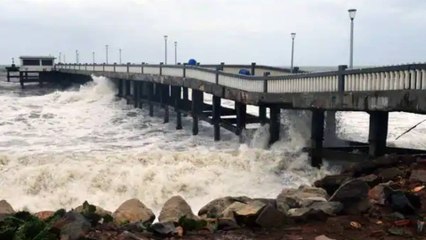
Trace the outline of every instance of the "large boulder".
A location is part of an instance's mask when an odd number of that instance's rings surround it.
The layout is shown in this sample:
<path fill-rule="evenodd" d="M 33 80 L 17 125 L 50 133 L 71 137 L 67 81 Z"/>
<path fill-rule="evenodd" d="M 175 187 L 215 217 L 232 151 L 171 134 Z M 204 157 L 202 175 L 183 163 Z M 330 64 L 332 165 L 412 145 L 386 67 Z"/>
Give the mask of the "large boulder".
<path fill-rule="evenodd" d="M 60 233 L 60 239 L 77 240 L 83 238 L 89 231 L 91 227 L 91 225 L 89 221 L 85 219 L 86 218 L 79 213 L 71 211 L 67 213 L 53 224 L 53 228 L 59 229 Z"/>
<path fill-rule="evenodd" d="M 220 216 L 222 216 L 221 215 L 225 209 L 235 202 L 246 203 L 250 201 L 251 201 L 251 199 L 247 197 L 243 196 L 239 197 L 228 197 L 218 198 L 210 202 L 199 210 L 198 215 L 199 216 L 210 218 L 216 218 Z"/>
<path fill-rule="evenodd" d="M 305 207 L 299 208 L 294 208 L 289 210 L 288 213 L 288 217 L 290 217 L 296 220 L 319 219 L 324 219 L 330 216 L 334 216 L 342 211 L 344 205 L 339 202 L 315 202 L 310 205 Z"/>
<path fill-rule="evenodd" d="M 323 202 L 327 201 L 328 195 L 325 190 L 321 188 L 311 187 L 305 185 L 301 185 L 298 189 L 283 189 L 281 193 L 277 197 L 276 201 L 277 209 L 282 212 L 286 214 L 289 209 L 296 208 L 304 207 L 309 205 L 315 202 Z"/>
<path fill-rule="evenodd" d="M 273 206 L 269 204 L 267 204 L 260 212 L 257 216 L 256 220 L 256 224 L 264 228 L 275 227 L 279 227 L 283 225 L 285 220 L 285 216 L 282 212 L 277 210 L 276 207 Z"/>
<path fill-rule="evenodd" d="M 391 167 L 389 168 L 381 169 L 378 174 L 378 176 L 383 180 L 381 181 L 386 182 L 392 180 L 393 180 L 398 177 L 404 176 L 405 174 L 406 173 L 402 170 L 396 167 Z"/>
<path fill-rule="evenodd" d="M 349 214 L 359 214 L 367 211 L 370 207 L 370 203 L 368 197 L 369 185 L 363 181 L 359 179 L 356 179 L 343 183 L 330 198 L 329 201 L 335 201 L 343 203 L 343 212 Z"/>
<path fill-rule="evenodd" d="M 352 177 L 350 174 L 343 174 L 341 175 L 332 175 L 326 176 L 322 179 L 315 182 L 314 185 L 316 187 L 322 188 L 326 190 L 326 192 L 330 195 L 334 194 L 335 191 L 345 182 L 353 178 Z"/>
<path fill-rule="evenodd" d="M 159 216 L 159 221 L 162 222 L 178 222 L 180 218 L 185 217 L 188 219 L 194 219 L 194 220 L 198 219 L 193 213 L 190 206 L 189 205 L 181 196 L 173 196 L 173 197 L 168 200 L 167 200 L 162 209 Z"/>
<path fill-rule="evenodd" d="M 243 203 L 239 202 L 235 202 L 223 211 L 223 218 L 233 219 L 241 226 L 256 226 L 258 225 L 257 220 L 262 211 L 266 206 L 270 206 L 261 201 L 249 201 L 251 202 Z M 266 221 L 265 219 L 259 219 L 258 223 L 259 222 Z"/>
<path fill-rule="evenodd" d="M 118 208 L 113 214 L 113 217 L 115 222 L 120 224 L 127 223 L 132 223 L 141 222 L 144 224 L 150 224 L 155 220 L 155 216 L 151 209 L 147 208 L 142 202 L 137 199 L 130 199 L 121 204 Z"/>
<path fill-rule="evenodd" d="M 416 169 L 411 171 L 410 180 L 410 181 L 415 182 L 420 181 L 418 182 L 426 183 L 426 170 L 422 169 Z"/>
<path fill-rule="evenodd" d="M 101 216 L 112 215 L 112 212 L 106 210 L 98 206 L 94 205 L 93 206 L 95 207 L 95 211 L 94 213 Z M 82 213 L 84 212 L 84 205 L 81 205 L 77 207 L 73 210 L 80 213 Z"/>
<path fill-rule="evenodd" d="M 12 207 L 6 200 L 1 200 L 0 203 L 0 216 L 3 215 L 10 215 L 15 213 L 14 209 Z"/>

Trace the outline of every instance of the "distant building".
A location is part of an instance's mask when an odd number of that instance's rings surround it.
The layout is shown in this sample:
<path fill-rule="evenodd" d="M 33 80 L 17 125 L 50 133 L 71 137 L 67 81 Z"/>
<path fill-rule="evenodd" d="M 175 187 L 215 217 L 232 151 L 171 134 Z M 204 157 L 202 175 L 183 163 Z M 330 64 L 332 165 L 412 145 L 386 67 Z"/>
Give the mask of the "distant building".
<path fill-rule="evenodd" d="M 38 71 L 40 72 L 45 71 L 49 71 L 53 70 L 55 57 L 47 56 L 22 56 L 20 57 L 21 63 L 20 70 L 23 71 Z"/>

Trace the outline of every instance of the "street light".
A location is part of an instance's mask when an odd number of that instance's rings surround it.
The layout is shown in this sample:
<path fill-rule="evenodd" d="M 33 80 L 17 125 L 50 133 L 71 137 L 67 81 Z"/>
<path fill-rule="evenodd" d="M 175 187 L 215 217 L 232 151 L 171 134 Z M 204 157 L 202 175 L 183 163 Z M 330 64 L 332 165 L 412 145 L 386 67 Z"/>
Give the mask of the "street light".
<path fill-rule="evenodd" d="M 78 54 L 79 56 L 78 50 L 75 51 L 76 55 L 76 61 L 77 65 L 79 62 L 79 58 Z"/>
<path fill-rule="evenodd" d="M 177 41 L 174 42 L 175 50 L 175 66 L 177 63 Z"/>
<path fill-rule="evenodd" d="M 350 40 L 350 55 L 349 64 L 349 68 L 353 68 L 353 48 L 354 30 L 354 20 L 356 13 L 357 10 L 355 9 L 349 9 L 348 12 L 349 12 L 349 16 L 351 21 Z"/>
<path fill-rule="evenodd" d="M 120 47 L 119 52 L 119 64 L 123 63 L 122 62 L 122 56 L 121 58 L 122 54 L 122 50 Z"/>
<path fill-rule="evenodd" d="M 165 64 L 167 64 L 167 40 L 168 36 L 166 35 L 164 35 L 165 45 Z"/>
<path fill-rule="evenodd" d="M 94 65 L 95 63 L 95 53 L 93 50 L 92 55 L 92 61 Z"/>
<path fill-rule="evenodd" d="M 62 53 L 60 51 L 59 54 L 58 63 L 61 63 L 61 59 L 63 59 L 61 57 Z"/>
<path fill-rule="evenodd" d="M 293 72 L 294 64 L 294 42 L 296 35 L 296 33 L 291 33 L 292 43 L 291 58 L 291 69 Z"/>
<path fill-rule="evenodd" d="M 106 64 L 108 64 L 108 51 L 109 45 L 105 45 L 106 51 Z"/>

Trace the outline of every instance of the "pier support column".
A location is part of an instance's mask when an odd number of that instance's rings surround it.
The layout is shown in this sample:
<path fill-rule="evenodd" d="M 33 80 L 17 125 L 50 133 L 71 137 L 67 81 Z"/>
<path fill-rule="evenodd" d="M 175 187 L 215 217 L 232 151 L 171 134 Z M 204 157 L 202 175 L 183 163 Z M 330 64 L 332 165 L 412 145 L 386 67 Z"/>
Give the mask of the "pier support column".
<path fill-rule="evenodd" d="M 192 130 L 193 135 L 197 135 L 199 131 L 198 123 L 199 117 L 200 116 L 198 116 L 201 111 L 201 110 L 203 103 L 203 92 L 193 89 L 192 90 L 192 103 L 191 110 L 193 119 L 193 123 Z"/>
<path fill-rule="evenodd" d="M 311 159 L 311 165 L 315 167 L 320 167 L 322 163 L 322 158 L 321 153 L 323 145 L 324 131 L 324 111 L 322 110 L 314 109 L 313 111 L 312 109 L 311 128 L 311 151 L 310 155 Z"/>
<path fill-rule="evenodd" d="M 262 126 L 266 124 L 267 120 L 266 115 L 266 106 L 259 106 L 259 116 L 260 122 Z"/>
<path fill-rule="evenodd" d="M 237 130 L 236 134 L 240 136 L 243 130 L 246 126 L 246 113 L 247 105 L 239 102 L 235 102 L 235 108 L 237 120 L 236 127 L 237 125 Z"/>
<path fill-rule="evenodd" d="M 182 106 L 183 110 L 188 111 L 190 110 L 189 101 L 188 95 L 189 96 L 188 92 L 188 88 L 186 87 L 182 87 L 182 103 L 181 108 Z M 186 114 L 183 115 L 186 116 Z"/>
<path fill-rule="evenodd" d="M 221 113 L 221 98 L 216 96 L 213 96 L 213 110 L 212 114 L 213 114 L 212 118 L 214 127 L 214 140 L 216 141 L 220 141 L 220 131 Z"/>
<path fill-rule="evenodd" d="M 181 112 L 179 108 L 181 100 L 181 87 L 177 86 L 173 86 L 171 87 L 173 103 L 175 109 L 176 115 L 176 129 L 178 130 L 182 129 L 182 116 Z"/>
<path fill-rule="evenodd" d="M 370 115 L 369 136 L 368 140 L 369 144 L 369 157 L 378 157 L 384 155 L 386 152 L 386 142 L 388 131 L 388 123 L 389 113 L 387 112 L 374 111 L 369 113 Z"/>
<path fill-rule="evenodd" d="M 169 105 L 168 107 L 169 99 L 169 86 L 167 85 L 159 84 L 160 90 L 160 96 L 161 106 L 163 107 L 164 111 L 164 123 L 168 123 L 169 121 Z"/>
<path fill-rule="evenodd" d="M 271 106 L 270 109 L 270 124 L 269 129 L 270 137 L 269 144 L 271 145 L 277 141 L 279 140 L 280 132 L 280 107 L 278 106 Z"/>
<path fill-rule="evenodd" d="M 141 81 L 138 85 L 139 85 L 138 92 L 139 90 L 139 99 L 138 108 L 142 108 L 143 106 L 143 101 L 142 101 L 144 98 L 144 93 L 145 95 L 144 90 L 145 82 Z"/>
<path fill-rule="evenodd" d="M 328 111 L 326 112 L 325 121 L 325 135 L 324 139 L 325 144 L 329 145 L 331 146 L 336 144 L 337 142 L 336 122 L 336 111 Z"/>
<path fill-rule="evenodd" d="M 150 82 L 147 83 L 147 88 L 148 94 L 147 92 L 149 104 L 149 116 L 153 117 L 154 113 L 154 107 L 153 103 L 154 99 L 154 83 Z"/>
<path fill-rule="evenodd" d="M 130 80 L 124 80 L 125 84 L 125 92 L 124 96 L 128 105 L 130 103 L 129 99 L 130 100 L 131 91 L 131 87 L 130 83 L 131 84 Z"/>
<path fill-rule="evenodd" d="M 118 97 L 122 97 L 123 95 L 123 81 L 122 79 L 118 79 Z"/>
<path fill-rule="evenodd" d="M 140 99 L 140 91 L 139 86 L 140 82 L 138 81 L 133 81 L 133 91 L 134 107 L 137 108 L 138 108 Z"/>

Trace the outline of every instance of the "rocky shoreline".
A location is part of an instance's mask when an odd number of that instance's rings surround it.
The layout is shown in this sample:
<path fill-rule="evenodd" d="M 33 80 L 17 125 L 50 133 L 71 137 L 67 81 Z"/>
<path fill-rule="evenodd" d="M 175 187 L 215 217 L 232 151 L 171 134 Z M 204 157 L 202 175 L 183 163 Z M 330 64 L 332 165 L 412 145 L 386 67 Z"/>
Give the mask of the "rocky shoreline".
<path fill-rule="evenodd" d="M 129 239 L 133 240 L 178 238 L 191 239 L 312 239 L 320 240 L 337 239 L 426 239 L 426 230 L 424 226 L 426 215 L 426 159 L 421 156 L 388 156 L 348 167 L 338 175 L 328 176 L 318 181 L 312 186 L 301 186 L 296 189 L 283 189 L 275 199 L 259 199 L 242 196 L 218 198 L 208 203 L 195 214 L 182 196 L 174 196 L 166 201 L 158 217 L 138 199 L 130 199 L 124 202 L 113 212 L 86 202 L 72 210 L 44 211 L 36 213 L 16 212 L 6 200 L 0 201 L 0 239 L 41 240 L 59 239 L 64 240 L 91 239 Z"/>

